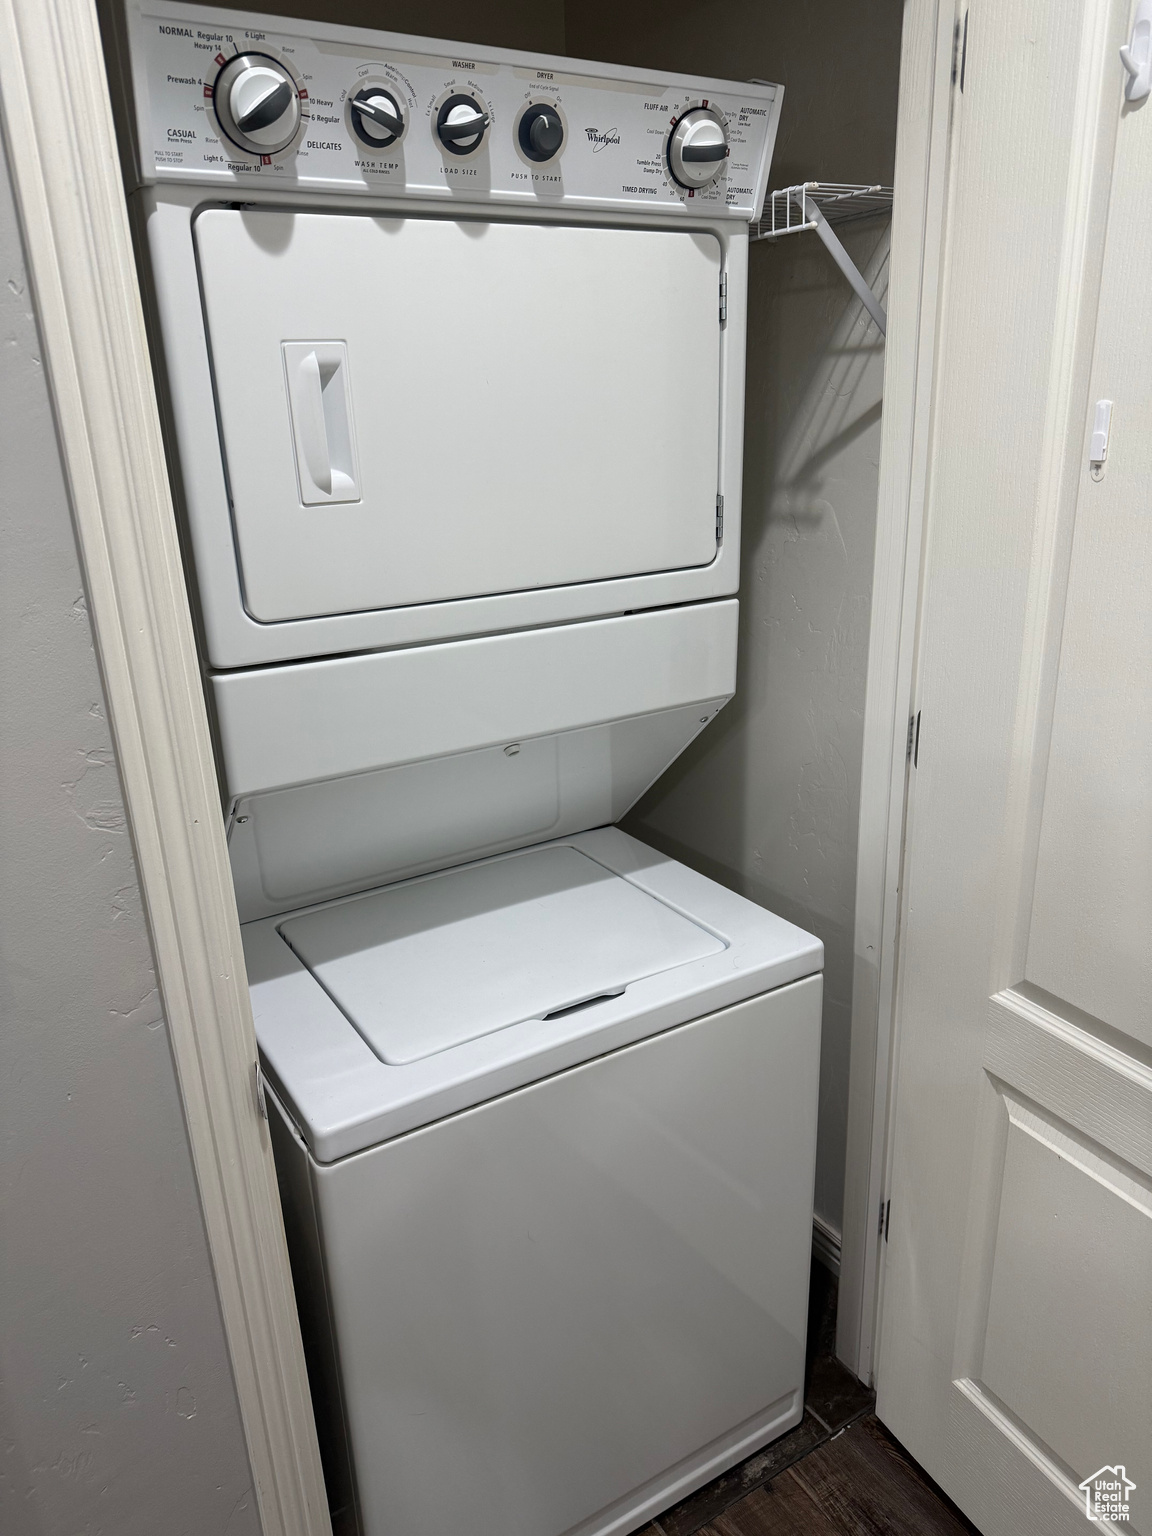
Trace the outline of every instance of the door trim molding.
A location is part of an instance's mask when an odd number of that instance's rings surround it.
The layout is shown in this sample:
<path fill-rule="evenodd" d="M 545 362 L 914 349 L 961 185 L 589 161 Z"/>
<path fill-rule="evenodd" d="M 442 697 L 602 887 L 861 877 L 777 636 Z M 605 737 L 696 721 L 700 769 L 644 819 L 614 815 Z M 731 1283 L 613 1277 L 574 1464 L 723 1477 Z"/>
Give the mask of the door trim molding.
<path fill-rule="evenodd" d="M 94 0 L 0 0 L 0 90 L 4 127 L 91 619 L 171 1049 L 173 1053 L 261 1519 L 265 1536 L 331 1536 L 268 1133 L 254 1094 L 256 1047 L 204 702 L 173 513 Z"/>
<path fill-rule="evenodd" d="M 873 1381 L 882 1250 L 879 1214 L 885 1194 L 900 883 L 908 773 L 908 724 L 913 712 L 914 669 L 938 294 L 942 263 L 953 100 L 953 58 L 957 14 L 952 0 L 906 0 L 902 37 L 881 452 L 860 791 L 846 1171 L 836 1353 L 863 1381 Z"/>

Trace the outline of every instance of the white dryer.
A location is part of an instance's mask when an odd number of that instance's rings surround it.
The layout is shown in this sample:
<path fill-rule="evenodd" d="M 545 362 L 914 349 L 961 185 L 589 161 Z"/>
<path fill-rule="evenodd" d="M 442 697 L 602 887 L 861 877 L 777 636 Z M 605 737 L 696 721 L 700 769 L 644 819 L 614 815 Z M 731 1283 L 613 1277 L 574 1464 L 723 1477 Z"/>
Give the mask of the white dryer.
<path fill-rule="evenodd" d="M 725 704 L 735 686 L 747 228 L 762 204 L 782 94 L 777 86 L 689 78 L 170 3 L 130 0 L 118 38 L 132 88 L 133 207 L 146 273 L 270 1116 L 331 1499 L 337 1520 L 370 1536 L 437 1536 L 456 1528 L 502 1536 L 607 1536 L 635 1525 L 800 1419 L 813 1172 L 822 949 L 810 936 L 627 836 L 613 825 Z"/>

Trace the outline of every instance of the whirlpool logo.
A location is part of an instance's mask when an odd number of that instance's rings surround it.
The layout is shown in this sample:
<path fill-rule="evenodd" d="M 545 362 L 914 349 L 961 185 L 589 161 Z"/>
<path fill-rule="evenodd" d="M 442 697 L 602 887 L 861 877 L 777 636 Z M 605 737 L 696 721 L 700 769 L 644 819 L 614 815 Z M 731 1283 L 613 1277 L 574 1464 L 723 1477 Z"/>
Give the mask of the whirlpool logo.
<path fill-rule="evenodd" d="M 597 128 L 588 127 L 584 130 L 589 141 L 593 146 L 593 153 L 599 152 L 607 146 L 620 144 L 621 140 L 618 130 L 614 127 L 604 131 Z"/>

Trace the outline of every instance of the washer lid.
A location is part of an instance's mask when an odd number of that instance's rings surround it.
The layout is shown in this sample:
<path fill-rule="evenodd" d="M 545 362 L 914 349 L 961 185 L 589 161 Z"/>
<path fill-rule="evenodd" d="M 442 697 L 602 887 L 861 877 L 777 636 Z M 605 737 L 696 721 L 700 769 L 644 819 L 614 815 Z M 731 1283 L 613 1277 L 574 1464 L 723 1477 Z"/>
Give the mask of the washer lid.
<path fill-rule="evenodd" d="M 319 1163 L 328 1164 L 644 1038 L 820 971 L 821 942 L 749 901 L 611 826 L 325 905 L 252 922 L 241 929 L 263 1071 Z M 437 1046 L 424 1036 L 398 1045 L 430 1053 L 405 1062 L 386 1062 L 351 1009 L 403 1018 L 393 977 L 383 964 L 349 986 L 341 961 L 393 937 L 402 955 L 415 934 L 368 923 L 359 945 L 352 932 L 357 912 L 389 911 L 376 898 L 395 897 L 401 911 L 417 890 L 430 907 L 425 921 L 415 925 L 429 945 L 420 973 L 424 1025 L 466 1019 L 453 1044 Z M 512 898 L 506 927 L 487 930 L 503 943 L 503 964 L 465 965 L 458 940 L 483 906 L 468 891 L 489 892 L 488 915 Z M 625 990 L 571 1011 L 555 1010 L 604 989 L 611 977 Z M 578 970 L 590 941 L 605 945 L 614 969 L 600 963 Z M 493 1006 L 493 976 L 520 989 L 502 1010 Z M 527 938 L 528 920 L 552 909 L 558 917 L 541 925 L 543 945 Z M 566 985 L 530 991 L 524 975 L 557 981 L 563 957 Z M 622 961 L 611 914 L 623 913 L 628 952 Z M 321 972 L 328 964 L 344 994 L 337 1003 Z M 295 951 L 286 934 L 313 953 L 314 970 Z M 333 916 L 333 928 L 312 930 L 311 918 Z M 580 896 L 601 915 L 587 924 Z M 477 888 L 460 878 L 489 870 Z M 662 950 L 651 936 L 655 924 L 669 942 Z M 518 943 L 509 944 L 509 933 L 523 921 Z M 473 1021 L 482 1006 L 488 1034 Z M 570 854 L 557 865 L 543 856 Z"/>
<path fill-rule="evenodd" d="M 332 905 L 281 923 L 280 934 L 383 1063 L 405 1065 L 531 1019 L 549 1020 L 602 998 L 621 995 L 631 983 L 723 951 L 727 944 L 656 897 L 568 844 L 541 847 L 493 862 L 459 868 Z"/>

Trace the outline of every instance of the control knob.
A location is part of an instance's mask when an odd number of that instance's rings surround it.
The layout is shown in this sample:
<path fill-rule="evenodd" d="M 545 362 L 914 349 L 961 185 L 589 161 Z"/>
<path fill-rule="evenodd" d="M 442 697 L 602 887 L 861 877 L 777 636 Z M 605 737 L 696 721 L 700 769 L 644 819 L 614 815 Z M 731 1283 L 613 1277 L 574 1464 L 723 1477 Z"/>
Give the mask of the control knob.
<path fill-rule="evenodd" d="M 489 114 L 475 97 L 465 94 L 452 94 L 441 106 L 436 118 L 435 131 L 440 142 L 447 151 L 456 155 L 467 155 L 480 147 L 490 122 Z"/>
<path fill-rule="evenodd" d="M 729 152 L 728 136 L 724 125 L 715 114 L 703 107 L 686 112 L 673 128 L 668 144 L 668 161 L 672 176 L 680 186 L 690 189 L 698 189 L 708 186 L 718 178 Z"/>
<path fill-rule="evenodd" d="M 403 112 L 399 104 L 390 92 L 379 86 L 370 85 L 361 89 L 351 100 L 351 119 L 354 130 L 364 142 L 375 148 L 389 147 L 402 136 L 405 126 Z"/>
<path fill-rule="evenodd" d="M 528 159 L 537 162 L 545 162 L 554 158 L 561 148 L 564 138 L 563 124 L 557 110 L 549 104 L 535 104 L 526 110 L 520 120 L 518 135 L 521 150 Z"/>
<path fill-rule="evenodd" d="M 241 54 L 229 60 L 220 71 L 213 90 L 213 102 L 222 131 L 235 143 L 254 154 L 273 154 L 287 147 L 295 136 L 300 124 L 300 106 L 296 82 L 279 62 L 264 54 Z"/>

